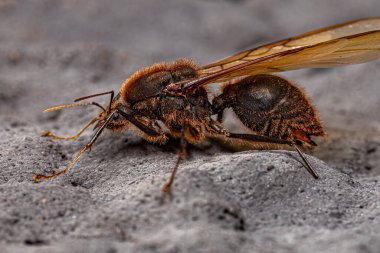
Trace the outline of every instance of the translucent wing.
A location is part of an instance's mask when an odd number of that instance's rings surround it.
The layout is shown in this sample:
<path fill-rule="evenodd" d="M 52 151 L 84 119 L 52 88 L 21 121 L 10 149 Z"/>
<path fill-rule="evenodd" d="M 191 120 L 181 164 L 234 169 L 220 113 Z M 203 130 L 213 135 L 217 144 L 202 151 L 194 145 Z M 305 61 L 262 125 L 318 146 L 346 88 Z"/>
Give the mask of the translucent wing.
<path fill-rule="evenodd" d="M 333 40 L 311 46 L 299 48 L 282 52 L 253 60 L 244 65 L 236 65 L 236 70 L 232 69 L 213 81 L 218 81 L 223 79 L 256 74 L 278 72 L 307 68 L 326 68 L 352 64 L 357 64 L 373 60 L 380 57 L 380 31 L 374 31 Z"/>
<path fill-rule="evenodd" d="M 337 39 L 368 32 L 380 30 L 380 18 L 372 18 L 370 19 L 363 19 L 340 24 L 333 26 L 320 29 L 301 35 L 294 37 L 248 50 L 238 53 L 232 56 L 214 63 L 204 66 L 199 72 L 201 76 L 209 75 L 234 66 L 263 57 L 299 48 L 306 47 Z M 289 55 L 288 53 L 283 55 Z"/>
<path fill-rule="evenodd" d="M 186 83 L 180 83 L 169 85 L 167 90 L 172 91 L 195 88 L 199 86 L 214 82 L 219 82 L 243 76 L 267 73 L 280 72 L 305 68 L 324 68 L 361 63 L 373 60 L 380 57 L 380 31 L 371 31 L 319 43 L 314 45 L 301 47 L 265 56 L 244 62 L 218 71 L 214 73 L 202 76 L 199 78 Z"/>

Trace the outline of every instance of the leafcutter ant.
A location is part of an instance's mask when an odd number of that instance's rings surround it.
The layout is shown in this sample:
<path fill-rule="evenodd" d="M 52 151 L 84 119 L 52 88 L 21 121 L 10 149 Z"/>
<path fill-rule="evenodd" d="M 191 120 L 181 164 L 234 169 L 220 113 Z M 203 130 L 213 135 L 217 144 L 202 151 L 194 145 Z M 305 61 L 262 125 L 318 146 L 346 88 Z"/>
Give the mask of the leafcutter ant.
<path fill-rule="evenodd" d="M 217 62 L 201 67 L 188 60 L 179 60 L 173 63 L 160 63 L 139 71 L 134 74 L 123 83 L 120 90 L 115 97 L 113 91 L 88 96 L 76 99 L 75 102 L 103 95 L 110 95 L 110 102 L 106 108 L 95 102 L 78 103 L 50 108 L 47 112 L 73 107 L 95 105 L 103 111 L 75 136 L 63 137 L 46 132 L 42 135 L 64 140 L 75 140 L 85 131 L 95 124 L 96 131 L 90 141 L 77 155 L 65 170 L 49 175 L 36 174 L 33 181 L 38 182 L 42 179 L 50 179 L 66 173 L 86 151 L 90 149 L 105 129 L 113 131 L 133 128 L 139 136 L 153 143 L 166 143 L 169 135 L 180 140 L 180 151 L 170 178 L 163 188 L 163 192 L 170 192 L 178 167 L 186 149 L 186 143 L 197 144 L 209 137 L 220 137 L 258 143 L 268 143 L 276 145 L 286 145 L 295 149 L 303 160 L 304 166 L 314 178 L 318 178 L 318 174 L 298 147 L 312 147 L 317 145 L 312 139 L 313 136 L 324 136 L 324 131 L 313 105 L 302 89 L 283 78 L 270 73 L 306 68 L 326 68 L 366 62 L 380 57 L 380 18 L 374 18 L 354 21 L 325 28 L 242 52 Z M 230 133 L 221 125 L 224 108 L 232 108 L 238 118 L 252 133 Z M 222 93 L 209 101 L 205 86 L 211 83 L 221 84 Z M 164 124 L 168 132 L 163 130 L 159 122 Z"/>

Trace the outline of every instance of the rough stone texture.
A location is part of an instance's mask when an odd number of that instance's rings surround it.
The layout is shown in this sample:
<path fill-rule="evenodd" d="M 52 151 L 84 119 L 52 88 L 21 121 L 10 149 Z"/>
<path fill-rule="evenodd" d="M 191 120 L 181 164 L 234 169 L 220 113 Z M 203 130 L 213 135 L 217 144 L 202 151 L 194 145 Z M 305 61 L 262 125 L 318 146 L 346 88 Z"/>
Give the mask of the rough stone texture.
<path fill-rule="evenodd" d="M 322 175 L 320 180 L 313 180 L 303 168 L 296 153 L 289 151 L 248 151 L 231 153 L 214 144 L 190 149 L 190 158 L 182 163 L 172 196 L 161 195 L 161 187 L 170 174 L 178 150 L 175 142 L 165 146 L 158 146 L 147 143 L 132 133 L 103 134 L 90 154 L 86 155 L 69 174 L 36 185 L 30 181 L 35 172 L 50 172 L 63 168 L 90 137 L 90 132 L 74 142 L 66 142 L 39 137 L 39 133 L 48 129 L 63 135 L 74 134 L 97 113 L 95 109 L 75 109 L 48 114 L 41 113 L 44 108 L 70 102 L 77 97 L 119 88 L 124 79 L 140 68 L 158 61 L 168 61 L 183 57 L 191 57 L 204 64 L 248 47 L 294 35 L 320 27 L 352 19 L 374 16 L 380 13 L 379 0 L 357 1 L 320 0 L 316 1 L 291 0 L 225 1 L 109 1 L 105 0 L 17 1 L 0 1 L 0 252 L 266 252 L 380 252 L 380 218 L 380 119 L 378 111 L 380 107 L 380 61 L 329 70 L 304 70 L 283 74 L 304 87 L 319 109 L 329 135 L 308 158 Z M 227 123 L 233 128 L 235 121 L 230 118 Z"/>

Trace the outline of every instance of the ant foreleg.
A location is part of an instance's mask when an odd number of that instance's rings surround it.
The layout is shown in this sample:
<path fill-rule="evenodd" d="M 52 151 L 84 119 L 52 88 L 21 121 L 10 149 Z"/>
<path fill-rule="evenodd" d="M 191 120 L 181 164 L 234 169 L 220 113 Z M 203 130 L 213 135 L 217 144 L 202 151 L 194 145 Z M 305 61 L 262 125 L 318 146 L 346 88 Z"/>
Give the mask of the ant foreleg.
<path fill-rule="evenodd" d="M 148 136 L 154 137 L 158 137 L 164 135 L 164 134 L 158 132 L 152 129 L 146 125 L 142 123 L 136 119 L 134 117 L 132 114 L 129 114 L 125 112 L 120 109 L 118 109 L 117 112 L 125 118 L 135 126 Z"/>
<path fill-rule="evenodd" d="M 90 141 L 78 154 L 73 160 L 66 168 L 65 170 L 49 175 L 36 174 L 33 179 L 33 181 L 37 183 L 41 181 L 41 179 L 51 179 L 58 176 L 62 174 L 66 174 L 73 166 L 79 159 L 84 153 L 85 151 L 89 150 L 96 141 L 100 135 L 107 126 L 112 119 L 115 113 L 111 113 L 105 120 L 105 121 L 92 137 Z"/>

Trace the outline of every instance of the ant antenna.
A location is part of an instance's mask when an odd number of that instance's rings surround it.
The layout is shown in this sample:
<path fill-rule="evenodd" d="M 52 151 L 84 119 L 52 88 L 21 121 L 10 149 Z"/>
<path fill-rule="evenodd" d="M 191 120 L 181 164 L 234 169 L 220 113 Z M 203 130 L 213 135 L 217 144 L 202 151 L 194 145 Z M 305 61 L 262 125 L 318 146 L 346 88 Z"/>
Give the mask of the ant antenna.
<path fill-rule="evenodd" d="M 83 133 L 91 127 L 95 122 L 99 120 L 99 117 L 98 117 L 94 119 L 89 123 L 77 134 L 73 136 L 67 137 L 59 136 L 54 134 L 49 131 L 45 131 L 40 135 L 43 137 L 51 137 L 55 139 L 66 140 L 75 140 L 80 137 Z"/>
<path fill-rule="evenodd" d="M 107 95 L 110 94 L 111 96 L 108 109 L 108 113 L 112 112 L 111 111 L 111 107 L 114 96 L 114 91 L 107 91 L 109 92 L 100 93 L 91 95 L 78 98 L 73 101 L 76 102 L 91 98 L 99 96 Z M 103 111 L 105 112 L 106 111 L 103 107 Z"/>
<path fill-rule="evenodd" d="M 94 144 L 100 135 L 107 126 L 112 119 L 114 113 L 111 113 L 105 120 L 105 121 L 92 137 L 90 141 L 77 155 L 73 160 L 66 168 L 65 170 L 57 172 L 57 173 L 50 175 L 36 174 L 33 179 L 35 183 L 37 183 L 41 181 L 41 179 L 50 179 L 58 176 L 62 174 L 66 174 L 87 150 L 91 150 L 92 145 Z"/>
<path fill-rule="evenodd" d="M 86 96 L 75 99 L 74 102 L 76 102 L 84 100 L 95 97 L 99 96 L 108 95 L 106 94 L 111 94 L 112 98 L 113 97 L 114 91 L 107 91 L 109 92 L 100 93 Z"/>
<path fill-rule="evenodd" d="M 106 110 L 99 104 L 95 102 L 87 102 L 89 103 L 72 104 L 65 105 L 49 108 L 44 110 L 43 112 L 51 112 L 60 110 L 68 108 L 79 107 L 87 106 L 92 105 L 94 105 L 100 108 L 105 112 Z"/>

